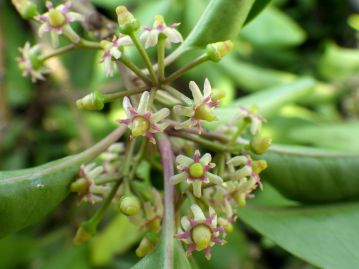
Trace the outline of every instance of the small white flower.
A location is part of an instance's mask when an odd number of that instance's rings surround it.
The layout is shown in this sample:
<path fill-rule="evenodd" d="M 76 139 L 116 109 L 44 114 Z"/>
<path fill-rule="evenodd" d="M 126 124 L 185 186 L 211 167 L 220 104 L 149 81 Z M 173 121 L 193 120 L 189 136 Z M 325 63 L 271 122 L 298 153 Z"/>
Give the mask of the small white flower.
<path fill-rule="evenodd" d="M 171 43 L 179 43 L 183 42 L 183 39 L 181 35 L 176 29 L 179 24 L 180 23 L 175 23 L 169 26 L 166 25 L 162 16 L 158 15 L 155 18 L 154 22 L 153 27 L 145 27 L 143 32 L 140 37 L 141 41 L 144 42 L 146 48 L 155 46 L 157 44 L 159 35 L 161 34 L 165 36 L 166 36 L 165 46 L 168 48 L 171 46 Z"/>
<path fill-rule="evenodd" d="M 261 129 L 263 121 L 264 122 L 266 122 L 266 119 L 262 116 L 258 114 L 255 112 L 255 108 L 251 109 L 249 109 L 243 106 L 240 106 L 239 112 L 237 116 L 237 120 L 249 119 L 251 123 L 250 126 L 250 131 L 252 135 L 254 135 Z"/>
<path fill-rule="evenodd" d="M 192 217 L 184 216 L 181 219 L 181 227 L 178 228 L 178 234 L 175 236 L 189 246 L 186 252 L 187 256 L 191 255 L 194 250 L 200 251 L 204 250 L 206 258 L 209 259 L 211 258 L 211 248 L 216 244 L 224 245 L 225 241 L 220 237 L 224 236 L 224 229 L 218 225 L 217 215 L 214 209 L 210 206 L 208 217 L 206 217 L 201 208 L 196 204 L 191 205 Z"/>
<path fill-rule="evenodd" d="M 215 167 L 215 163 L 210 163 L 212 157 L 208 152 L 201 157 L 200 151 L 196 150 L 193 159 L 183 155 L 179 155 L 176 157 L 176 161 L 178 168 L 181 172 L 171 177 L 170 180 L 173 184 L 177 184 L 183 181 L 187 180 L 187 184 L 192 184 L 193 188 L 193 192 L 196 197 L 201 197 L 202 193 L 202 183 L 208 183 L 221 184 L 223 181 L 223 179 L 217 175 L 207 172 L 211 169 Z"/>
<path fill-rule="evenodd" d="M 72 42 L 77 43 L 80 41 L 80 37 L 74 31 L 69 24 L 75 21 L 83 21 L 84 17 L 78 13 L 69 11 L 71 6 L 71 1 L 68 1 L 64 4 L 59 5 L 55 8 L 51 2 L 47 1 L 46 6 L 49 11 L 35 18 L 42 23 L 38 30 L 40 38 L 45 32 L 50 32 L 53 45 L 56 47 L 58 44 L 58 35 L 62 34 L 69 38 Z"/>
<path fill-rule="evenodd" d="M 153 133 L 161 132 L 166 129 L 169 124 L 168 122 L 164 122 L 160 123 L 159 122 L 166 118 L 170 113 L 169 108 L 163 108 L 156 113 L 152 113 L 148 107 L 150 95 L 146 90 L 142 95 L 137 109 L 138 110 L 134 109 L 128 97 L 125 97 L 123 101 L 123 105 L 125 112 L 128 118 L 119 122 L 125 124 L 132 130 L 132 137 L 142 136 L 146 136 L 149 140 L 151 142 L 155 144 L 156 142 L 153 136 Z"/>
<path fill-rule="evenodd" d="M 26 42 L 23 48 L 19 48 L 20 53 L 21 51 L 22 56 L 17 58 L 18 63 L 23 76 L 30 76 L 32 81 L 32 82 L 36 82 L 38 80 L 45 80 L 44 75 L 50 72 L 50 70 L 43 65 L 42 61 L 40 61 L 39 56 L 41 48 L 42 47 L 38 44 L 32 47 L 31 46 L 29 42 Z"/>
<path fill-rule="evenodd" d="M 106 76 L 112 76 L 115 65 L 113 61 L 113 57 L 116 61 L 117 60 L 121 57 L 122 53 L 120 49 L 121 46 L 125 46 L 132 45 L 132 41 L 131 40 L 128 36 L 124 36 L 120 35 L 118 38 L 114 36 L 111 42 L 106 40 L 102 40 L 101 42 L 101 46 L 104 50 L 104 52 L 102 55 L 101 63 L 104 63 L 105 71 Z"/>
<path fill-rule="evenodd" d="M 203 128 L 202 127 L 202 121 L 213 121 L 217 119 L 213 113 L 213 109 L 219 105 L 219 101 L 212 101 L 212 89 L 209 80 L 205 78 L 203 95 L 197 85 L 194 81 L 189 82 L 189 87 L 192 93 L 193 99 L 193 104 L 190 106 L 183 106 L 177 105 L 173 108 L 175 113 L 180 116 L 190 117 L 189 119 L 183 122 L 176 125 L 174 129 L 180 129 L 193 127 L 197 124 L 198 128 L 198 132 L 201 133 Z"/>

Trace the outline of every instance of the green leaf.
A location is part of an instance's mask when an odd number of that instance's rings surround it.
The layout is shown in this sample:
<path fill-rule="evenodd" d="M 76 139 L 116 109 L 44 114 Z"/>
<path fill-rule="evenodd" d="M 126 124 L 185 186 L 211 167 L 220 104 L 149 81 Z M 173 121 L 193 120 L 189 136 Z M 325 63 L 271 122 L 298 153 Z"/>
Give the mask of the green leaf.
<path fill-rule="evenodd" d="M 268 161 L 268 167 L 263 173 L 262 179 L 269 182 L 285 196 L 291 199 L 303 202 L 317 203 L 324 202 L 355 199 L 359 198 L 359 154 L 354 154 L 324 150 L 306 147 L 286 146 L 273 145 L 268 152 L 260 156 Z"/>
<path fill-rule="evenodd" d="M 278 48 L 295 46 L 301 44 L 305 40 L 306 36 L 305 32 L 300 28 L 300 26 L 287 15 L 285 13 L 274 7 L 269 7 L 258 16 L 256 20 L 255 20 L 244 29 L 241 31 L 240 36 L 254 45 L 258 47 L 269 48 Z"/>
<path fill-rule="evenodd" d="M 233 109 L 241 105 L 248 106 L 254 105 L 258 107 L 260 113 L 266 116 L 270 115 L 286 104 L 294 102 L 300 99 L 311 92 L 315 83 L 314 79 L 308 78 L 302 78 L 294 81 L 294 82 L 283 85 L 272 87 L 266 90 L 252 94 L 242 98 L 228 106 L 218 108 L 215 111 L 216 116 L 219 118 L 219 121 L 206 125 L 207 126 L 217 126 L 221 122 L 227 123 L 233 119 Z"/>
<path fill-rule="evenodd" d="M 267 237 L 289 252 L 321 268 L 333 268 L 348 269 L 357 268 L 359 263 L 359 235 L 357 225 L 359 221 L 359 203 L 350 203 L 346 204 L 338 204 L 309 207 L 280 207 L 250 206 L 241 208 L 238 213 L 239 218 L 263 235 Z M 316 192 L 322 192 L 318 188 Z"/>
<path fill-rule="evenodd" d="M 293 74 L 281 71 L 259 67 L 250 63 L 235 59 L 229 55 L 223 59 L 222 59 L 218 66 L 225 71 L 227 76 L 228 76 L 239 86 L 245 91 L 256 91 L 265 90 L 271 87 L 291 82 L 295 80 L 296 76 Z"/>
<path fill-rule="evenodd" d="M 164 255 L 169 252 L 165 250 L 168 246 L 166 246 L 165 242 L 166 241 L 162 239 L 157 247 L 151 253 L 146 256 L 141 260 L 134 266 L 130 269 L 144 269 L 142 268 L 151 269 L 166 269 L 164 262 Z M 174 242 L 174 264 L 176 269 L 191 269 L 190 264 L 180 243 L 176 239 Z"/>
<path fill-rule="evenodd" d="M 328 149 L 341 150 L 349 152 L 359 152 L 359 142 L 358 138 L 359 130 L 359 122 L 348 122 L 346 123 L 331 123 L 321 124 L 313 126 L 306 126 L 299 128 L 294 128 L 289 132 L 289 136 L 297 143 L 303 143 L 308 145 L 312 145 Z"/>
<path fill-rule="evenodd" d="M 90 245 L 91 257 L 92 263 L 97 266 L 101 265 L 105 265 L 110 262 L 114 255 L 118 255 L 122 254 L 130 248 L 135 243 L 141 238 L 142 234 L 137 226 L 130 222 L 129 218 L 122 214 L 116 216 L 107 227 L 92 240 Z"/>
<path fill-rule="evenodd" d="M 84 152 L 42 165 L 37 167 L 12 171 L 6 171 L 0 172 L 0 238 L 10 233 L 14 232 L 39 221 L 56 207 L 69 193 L 69 186 L 79 170 L 80 165 L 93 159 L 121 136 L 126 128 L 120 127 L 104 139 Z"/>
<path fill-rule="evenodd" d="M 251 9 L 245 21 L 244 26 L 246 25 L 259 15 L 271 1 L 272 0 L 256 0 Z"/>

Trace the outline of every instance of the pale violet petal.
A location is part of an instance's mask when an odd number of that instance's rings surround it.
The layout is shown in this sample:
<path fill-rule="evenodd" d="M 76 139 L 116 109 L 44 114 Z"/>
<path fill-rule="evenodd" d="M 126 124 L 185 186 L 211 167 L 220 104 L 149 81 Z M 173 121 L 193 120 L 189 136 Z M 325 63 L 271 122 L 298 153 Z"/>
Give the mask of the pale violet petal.
<path fill-rule="evenodd" d="M 199 88 L 195 82 L 193 81 L 192 80 L 189 84 L 189 87 L 192 93 L 195 104 L 198 104 L 202 102 L 203 98 L 203 96 Z"/>
<path fill-rule="evenodd" d="M 207 177 L 211 183 L 217 184 L 221 184 L 223 181 L 223 180 L 220 176 L 213 174 L 209 172 L 207 172 Z"/>
<path fill-rule="evenodd" d="M 131 112 L 130 114 L 129 108 L 133 106 L 132 105 L 130 101 L 129 97 L 125 96 L 123 100 L 123 108 L 126 114 L 128 120 L 131 116 Z"/>
<path fill-rule="evenodd" d="M 211 207 L 209 207 L 209 216 L 213 218 L 212 221 L 211 225 L 212 224 L 215 228 L 217 225 L 217 215 L 215 210 Z"/>
<path fill-rule="evenodd" d="M 114 47 L 113 46 L 110 50 L 110 53 L 115 59 L 119 59 L 120 58 L 122 53 L 121 52 L 118 48 Z"/>
<path fill-rule="evenodd" d="M 256 118 L 252 118 L 252 122 L 250 126 L 250 131 L 252 135 L 254 135 L 261 129 L 262 123 L 260 119 Z"/>
<path fill-rule="evenodd" d="M 195 197 L 200 198 L 202 195 L 202 182 L 200 180 L 196 180 L 192 182 L 193 189 L 193 193 Z"/>
<path fill-rule="evenodd" d="M 147 112 L 148 102 L 149 102 L 150 94 L 148 91 L 145 91 L 141 96 L 138 107 L 137 112 L 141 115 L 142 115 Z"/>
<path fill-rule="evenodd" d="M 209 81 L 206 77 L 204 84 L 204 98 L 205 98 L 211 95 L 212 91 L 212 89 Z"/>
<path fill-rule="evenodd" d="M 121 46 L 126 46 L 133 45 L 132 39 L 128 36 L 122 36 L 124 37 L 120 37 L 118 41 L 118 45 Z"/>
<path fill-rule="evenodd" d="M 202 210 L 197 204 L 194 204 L 191 206 L 191 210 L 193 214 L 195 222 L 196 221 L 205 221 L 206 219 L 206 218 Z"/>
<path fill-rule="evenodd" d="M 193 159 L 188 157 L 184 155 L 178 155 L 176 158 L 176 163 L 179 165 L 184 166 L 188 166 L 192 164 L 194 162 Z"/>
<path fill-rule="evenodd" d="M 179 183 L 182 181 L 183 181 L 187 179 L 187 174 L 185 172 L 181 172 L 181 173 L 174 175 L 170 178 L 171 185 L 172 184 L 174 185 Z"/>
<path fill-rule="evenodd" d="M 201 158 L 200 161 L 202 165 L 208 165 L 210 162 L 212 158 L 210 153 L 208 153 L 204 154 Z"/>
<path fill-rule="evenodd" d="M 187 107 L 179 105 L 175 105 L 177 106 L 174 106 L 173 110 L 177 115 L 181 116 L 192 117 L 194 114 L 195 113 L 192 107 Z"/>
<path fill-rule="evenodd" d="M 179 43 L 183 42 L 183 39 L 180 33 L 175 29 L 169 28 L 171 27 L 166 27 L 163 32 L 163 34 L 165 34 L 170 42 L 173 43 Z"/>
<path fill-rule="evenodd" d="M 181 223 L 182 227 L 185 231 L 189 231 L 191 227 L 190 221 L 189 220 L 187 216 L 183 216 L 181 219 Z"/>
<path fill-rule="evenodd" d="M 158 41 L 158 37 L 159 33 L 157 30 L 151 30 L 149 33 L 148 37 L 145 44 L 145 48 L 152 47 L 156 45 Z"/>
<path fill-rule="evenodd" d="M 66 15 L 70 22 L 77 21 L 84 21 L 85 19 L 86 18 L 82 15 L 78 13 L 74 12 L 67 12 L 67 14 Z"/>
<path fill-rule="evenodd" d="M 171 111 L 167 108 L 162 108 L 162 109 L 155 113 L 151 116 L 151 122 L 155 123 L 160 121 L 169 116 L 170 112 Z"/>

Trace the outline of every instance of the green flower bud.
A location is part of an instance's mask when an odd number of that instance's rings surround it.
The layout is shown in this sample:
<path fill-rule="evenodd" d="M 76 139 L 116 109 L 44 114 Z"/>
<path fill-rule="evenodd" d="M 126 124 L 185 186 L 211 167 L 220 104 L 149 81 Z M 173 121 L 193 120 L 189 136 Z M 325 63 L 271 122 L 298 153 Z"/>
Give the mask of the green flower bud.
<path fill-rule="evenodd" d="M 128 11 L 126 7 L 121 5 L 116 8 L 116 12 L 118 17 L 118 22 L 120 30 L 121 33 L 127 35 L 136 31 L 140 28 L 140 25 L 136 19 L 133 15 L 133 14 Z"/>
<path fill-rule="evenodd" d="M 272 139 L 269 137 L 265 137 L 258 135 L 257 135 L 253 137 L 250 142 L 250 146 L 252 151 L 257 154 L 262 154 L 266 152 L 270 146 L 272 142 Z"/>
<path fill-rule="evenodd" d="M 85 222 L 81 224 L 81 225 L 78 229 L 73 240 L 73 242 L 75 245 L 79 245 L 91 239 L 96 233 L 96 226 L 92 225 L 94 224 L 90 222 Z"/>
<path fill-rule="evenodd" d="M 212 101 L 218 101 L 224 98 L 225 96 L 225 92 L 221 90 L 213 89 L 212 90 Z"/>
<path fill-rule="evenodd" d="M 192 238 L 195 243 L 196 243 L 197 249 L 199 251 L 205 249 L 210 246 L 211 241 L 212 233 L 211 229 L 208 226 L 201 224 L 193 228 L 192 233 Z"/>
<path fill-rule="evenodd" d="M 72 192 L 86 192 L 89 187 L 89 184 L 87 180 L 83 178 L 80 178 L 71 184 L 70 188 Z"/>
<path fill-rule="evenodd" d="M 156 232 L 158 232 L 160 230 L 161 226 L 161 220 L 159 218 L 155 218 L 153 219 L 147 223 L 146 227 L 151 231 Z"/>
<path fill-rule="evenodd" d="M 257 174 L 259 174 L 268 167 L 268 165 L 266 161 L 264 160 L 255 160 L 257 161 L 253 161 L 252 167 L 254 172 Z"/>
<path fill-rule="evenodd" d="M 141 204 L 139 200 L 136 196 L 130 195 L 129 195 L 121 198 L 120 205 L 120 209 L 123 214 L 130 216 L 136 215 L 140 210 L 141 208 Z"/>
<path fill-rule="evenodd" d="M 189 175 L 193 177 L 194 178 L 201 178 L 204 174 L 204 168 L 202 164 L 200 163 L 194 163 L 190 165 L 189 170 Z"/>
<path fill-rule="evenodd" d="M 93 110 L 98 111 L 103 109 L 104 105 L 104 97 L 100 92 L 96 91 L 92 93 L 91 93 L 80 99 L 76 101 L 76 104 L 79 109 L 88 110 Z"/>
<path fill-rule="evenodd" d="M 233 227 L 232 223 L 228 221 L 229 220 L 223 218 L 219 218 L 218 220 L 218 224 L 222 227 L 224 228 L 226 233 L 231 233 L 233 231 Z"/>
<path fill-rule="evenodd" d="M 146 237 L 144 237 L 141 241 L 137 249 L 136 250 L 136 254 L 138 257 L 142 257 L 146 256 L 149 253 L 155 248 L 155 244 L 150 240 Z"/>
<path fill-rule="evenodd" d="M 233 197 L 238 207 L 242 207 L 246 205 L 246 197 L 244 193 L 236 193 Z"/>
<path fill-rule="evenodd" d="M 206 104 L 202 104 L 198 106 L 195 111 L 194 117 L 199 120 L 212 121 L 213 121 L 217 119 L 215 115 L 213 113 L 211 108 Z"/>
<path fill-rule="evenodd" d="M 212 43 L 207 45 L 206 49 L 208 57 L 211 61 L 217 62 L 219 61 L 227 54 L 232 50 L 233 46 L 233 45 L 232 41 L 228 40 L 227 41 Z"/>
<path fill-rule="evenodd" d="M 132 122 L 132 136 L 137 137 L 135 136 L 145 135 L 148 130 L 149 130 L 150 126 L 150 121 L 145 118 L 141 116 L 138 116 L 134 118 Z"/>
<path fill-rule="evenodd" d="M 35 3 L 29 0 L 12 0 L 12 2 L 15 7 L 23 19 L 30 19 L 39 14 Z"/>

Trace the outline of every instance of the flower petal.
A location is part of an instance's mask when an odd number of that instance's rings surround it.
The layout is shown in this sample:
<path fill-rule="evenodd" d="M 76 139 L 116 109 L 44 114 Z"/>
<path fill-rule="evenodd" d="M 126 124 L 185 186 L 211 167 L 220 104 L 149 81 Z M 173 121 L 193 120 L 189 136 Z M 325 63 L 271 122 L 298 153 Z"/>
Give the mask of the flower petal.
<path fill-rule="evenodd" d="M 125 96 L 123 100 L 123 108 L 126 114 L 127 118 L 131 118 L 131 114 L 129 108 L 133 107 L 132 106 L 132 105 L 130 101 L 129 97 Z"/>
<path fill-rule="evenodd" d="M 203 155 L 200 159 L 201 164 L 205 166 L 206 165 L 208 165 L 212 158 L 210 153 L 207 153 Z"/>
<path fill-rule="evenodd" d="M 193 99 L 194 99 L 194 103 L 197 104 L 201 103 L 203 99 L 203 96 L 199 88 L 195 82 L 193 81 L 192 80 L 189 84 L 189 87 L 192 93 Z"/>
<path fill-rule="evenodd" d="M 236 166 L 241 165 L 243 165 L 247 163 L 248 161 L 248 157 L 241 155 L 242 156 L 238 156 L 234 157 L 227 161 L 227 164 L 230 165 Z"/>
<path fill-rule="evenodd" d="M 178 155 L 176 158 L 176 163 L 179 165 L 184 166 L 188 166 L 192 164 L 193 163 L 193 159 L 190 158 L 184 155 Z"/>
<path fill-rule="evenodd" d="M 177 115 L 181 116 L 192 117 L 194 114 L 195 113 L 192 107 L 187 107 L 179 105 L 175 105 L 177 106 L 174 106 L 173 110 Z"/>
<path fill-rule="evenodd" d="M 207 172 L 207 176 L 210 182 L 215 184 L 219 184 L 223 183 L 223 179 L 219 176 L 211 173 L 209 172 Z"/>
<path fill-rule="evenodd" d="M 180 183 L 182 181 L 186 180 L 187 178 L 187 173 L 183 172 L 180 173 L 175 175 L 174 175 L 170 178 L 170 182 L 174 185 Z"/>
<path fill-rule="evenodd" d="M 194 180 L 192 183 L 193 188 L 193 192 L 194 196 L 200 198 L 202 195 L 202 182 L 199 180 Z"/>
<path fill-rule="evenodd" d="M 197 204 L 194 204 L 191 206 L 191 210 L 193 214 L 195 222 L 196 221 L 205 221 L 206 219 L 206 218 L 202 210 Z"/>
<path fill-rule="evenodd" d="M 162 108 L 162 109 L 155 113 L 151 116 L 151 122 L 154 123 L 158 122 L 169 116 L 170 112 L 171 111 L 167 108 Z"/>
<path fill-rule="evenodd" d="M 205 98 L 211 95 L 212 91 L 212 89 L 209 81 L 206 77 L 204 84 L 204 98 Z"/>
<path fill-rule="evenodd" d="M 191 226 L 190 222 L 187 216 L 183 216 L 181 219 L 181 224 L 184 230 L 186 231 L 190 230 Z"/>
<path fill-rule="evenodd" d="M 141 115 L 143 115 L 146 111 L 147 113 L 147 108 L 150 96 L 149 92 L 147 91 L 145 91 L 141 96 L 138 107 L 137 112 Z"/>

